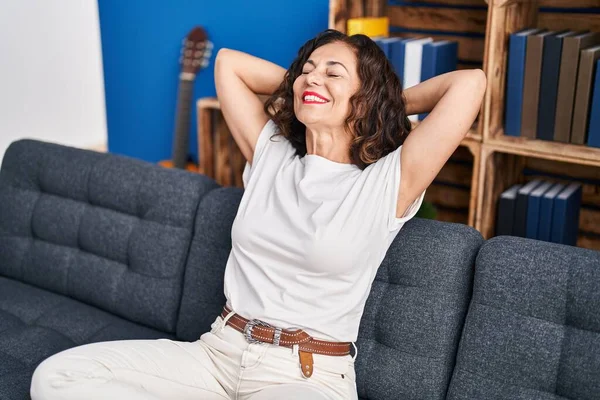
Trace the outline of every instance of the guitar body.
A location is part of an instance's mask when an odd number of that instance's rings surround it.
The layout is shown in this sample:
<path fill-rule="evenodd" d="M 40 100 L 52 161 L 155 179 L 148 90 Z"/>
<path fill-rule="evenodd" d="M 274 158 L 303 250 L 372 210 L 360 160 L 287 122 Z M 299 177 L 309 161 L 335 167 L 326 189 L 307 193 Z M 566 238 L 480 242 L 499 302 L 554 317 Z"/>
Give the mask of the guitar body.
<path fill-rule="evenodd" d="M 179 79 L 178 95 L 172 154 L 172 160 L 159 161 L 159 165 L 170 168 L 177 168 L 195 172 L 200 172 L 198 166 L 194 163 L 189 161 L 189 133 L 193 96 L 193 87 L 195 78 L 199 70 L 208 66 L 208 61 L 210 57 L 212 49 L 212 44 L 208 39 L 206 32 L 202 27 L 196 27 L 189 32 L 183 43 L 180 60 L 181 68 Z"/>

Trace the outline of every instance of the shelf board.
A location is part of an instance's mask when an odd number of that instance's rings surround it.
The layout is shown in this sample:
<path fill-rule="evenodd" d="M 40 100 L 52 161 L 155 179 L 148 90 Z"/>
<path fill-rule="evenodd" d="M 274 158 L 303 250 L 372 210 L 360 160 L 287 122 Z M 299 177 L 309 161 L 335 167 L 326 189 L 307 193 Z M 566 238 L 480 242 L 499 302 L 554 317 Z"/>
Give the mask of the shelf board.
<path fill-rule="evenodd" d="M 502 129 L 495 137 L 492 137 L 485 141 L 489 148 L 495 151 L 563 162 L 600 167 L 600 148 L 596 148 L 583 145 L 577 145 L 565 143 L 517 137 L 505 136 Z"/>
<path fill-rule="evenodd" d="M 213 109 L 218 110 L 220 109 L 220 105 L 219 100 L 215 97 L 205 97 L 197 100 L 197 107 L 200 109 Z"/>
<path fill-rule="evenodd" d="M 475 128 L 471 128 L 473 129 L 470 129 L 465 138 L 463 141 L 463 142 L 466 140 L 471 140 L 479 142 L 483 141 L 482 140 L 482 138 L 480 134 L 478 134 L 476 129 Z"/>

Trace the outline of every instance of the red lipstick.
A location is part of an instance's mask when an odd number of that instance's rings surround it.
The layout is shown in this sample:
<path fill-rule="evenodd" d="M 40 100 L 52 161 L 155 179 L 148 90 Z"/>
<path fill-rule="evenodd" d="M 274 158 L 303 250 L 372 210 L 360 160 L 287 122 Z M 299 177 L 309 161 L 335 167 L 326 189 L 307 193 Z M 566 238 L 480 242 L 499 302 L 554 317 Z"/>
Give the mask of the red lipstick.
<path fill-rule="evenodd" d="M 329 100 L 315 92 L 309 91 L 305 91 L 302 95 L 302 100 L 304 104 L 324 104 L 328 102 L 329 102 Z"/>

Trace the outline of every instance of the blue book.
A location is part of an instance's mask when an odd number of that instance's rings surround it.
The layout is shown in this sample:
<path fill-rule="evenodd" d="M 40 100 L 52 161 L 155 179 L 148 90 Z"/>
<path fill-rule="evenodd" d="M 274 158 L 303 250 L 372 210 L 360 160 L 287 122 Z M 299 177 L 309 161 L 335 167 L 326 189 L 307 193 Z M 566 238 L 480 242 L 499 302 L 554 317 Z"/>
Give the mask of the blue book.
<path fill-rule="evenodd" d="M 559 183 L 555 183 L 542 197 L 540 203 L 540 210 L 537 240 L 550 241 L 552 225 L 552 219 L 554 200 L 559 193 L 563 190 L 565 186 Z"/>
<path fill-rule="evenodd" d="M 540 30 L 535 29 L 528 29 L 511 34 L 509 38 L 508 61 L 506 84 L 505 125 L 505 135 L 516 136 L 521 136 L 521 114 L 523 99 L 523 94 L 527 37 L 532 34 L 536 33 Z"/>
<path fill-rule="evenodd" d="M 522 186 L 521 184 L 516 184 L 503 192 L 500 196 L 498 204 L 498 208 L 496 226 L 496 236 L 505 235 L 512 235 L 514 218 L 517 193 Z"/>
<path fill-rule="evenodd" d="M 528 204 L 528 198 L 530 193 L 535 189 L 536 189 L 541 182 L 540 180 L 536 179 L 525 184 L 522 188 L 518 190 L 517 195 L 515 213 L 515 217 L 512 236 L 525 237 L 526 235 L 527 214 Z"/>
<path fill-rule="evenodd" d="M 552 220 L 551 241 L 555 243 L 560 243 L 573 246 L 576 245 L 579 227 L 579 217 L 582 194 L 582 186 L 578 183 L 572 183 L 562 190 L 557 196 L 554 201 Z"/>
<path fill-rule="evenodd" d="M 390 38 L 395 39 L 389 42 L 389 50 L 390 54 L 389 58 L 400 81 L 402 83 L 404 72 L 404 68 L 405 42 L 414 39 L 412 38 Z"/>
<path fill-rule="evenodd" d="M 590 110 L 590 121 L 588 129 L 587 140 L 588 146 L 600 148 L 600 59 L 596 63 L 596 71 L 595 78 L 593 84 L 593 93 L 592 102 Z"/>
<path fill-rule="evenodd" d="M 424 44 L 423 49 L 421 71 L 421 82 L 445 73 L 456 70 L 457 66 L 458 44 L 456 41 L 439 41 Z M 418 120 L 423 120 L 428 114 L 428 113 L 419 114 Z"/>
<path fill-rule="evenodd" d="M 394 37 L 391 38 L 387 38 L 381 39 L 381 43 L 380 47 L 382 47 L 389 61 L 392 65 L 397 75 L 398 73 L 394 64 L 394 53 L 400 52 L 399 44 L 402 38 Z"/>
<path fill-rule="evenodd" d="M 389 60 L 389 44 L 383 40 L 385 40 L 385 38 L 374 38 L 373 40 L 381 49 L 384 53 L 387 59 L 388 58 Z"/>
<path fill-rule="evenodd" d="M 538 239 L 538 231 L 540 215 L 540 207 L 542 196 L 554 185 L 550 182 L 543 182 L 535 189 L 531 192 L 527 200 L 526 232 L 526 237 L 533 239 Z"/>
<path fill-rule="evenodd" d="M 578 32 L 570 31 L 562 31 L 554 35 L 549 35 L 544 37 L 540 86 L 537 120 L 537 139 L 545 140 L 554 141 L 554 135 L 556 108 L 562 51 L 562 46 L 564 37 L 574 35 Z"/>

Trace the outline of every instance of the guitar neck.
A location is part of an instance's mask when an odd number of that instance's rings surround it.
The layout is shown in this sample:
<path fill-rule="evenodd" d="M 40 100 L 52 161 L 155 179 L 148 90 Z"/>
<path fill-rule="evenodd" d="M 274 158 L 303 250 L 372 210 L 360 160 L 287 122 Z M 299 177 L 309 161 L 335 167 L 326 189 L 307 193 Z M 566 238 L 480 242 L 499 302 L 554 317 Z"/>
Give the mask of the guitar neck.
<path fill-rule="evenodd" d="M 188 156 L 189 140 L 189 131 L 193 92 L 193 87 L 195 75 L 188 73 L 182 73 L 180 76 L 177 105 L 174 142 L 173 147 L 173 164 L 175 168 L 185 168 Z"/>

